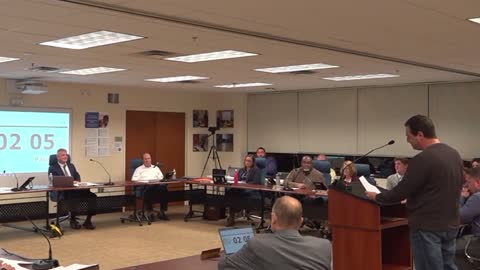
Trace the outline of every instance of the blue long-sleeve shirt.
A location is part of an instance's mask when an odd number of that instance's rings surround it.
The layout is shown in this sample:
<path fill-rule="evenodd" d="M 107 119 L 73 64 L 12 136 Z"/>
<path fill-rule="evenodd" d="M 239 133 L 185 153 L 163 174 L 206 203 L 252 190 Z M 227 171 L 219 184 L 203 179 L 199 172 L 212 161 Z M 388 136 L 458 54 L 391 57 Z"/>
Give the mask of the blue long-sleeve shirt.
<path fill-rule="evenodd" d="M 480 237 L 480 192 L 476 192 L 467 199 L 462 197 L 461 196 L 460 203 L 460 219 L 463 224 L 471 224 L 472 229 L 472 233 Z"/>

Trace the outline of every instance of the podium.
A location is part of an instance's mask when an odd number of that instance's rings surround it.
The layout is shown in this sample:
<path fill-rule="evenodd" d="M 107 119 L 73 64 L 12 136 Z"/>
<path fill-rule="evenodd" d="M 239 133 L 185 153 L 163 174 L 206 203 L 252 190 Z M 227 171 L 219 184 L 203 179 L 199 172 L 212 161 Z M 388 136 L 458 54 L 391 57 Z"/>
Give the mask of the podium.
<path fill-rule="evenodd" d="M 386 205 L 380 204 L 370 200 L 366 197 L 364 187 L 359 183 L 352 183 L 352 189 L 348 191 L 335 188 L 331 188 L 328 193 L 329 201 L 328 206 L 330 227 L 332 231 L 333 269 L 338 270 L 412 270 L 412 259 L 410 247 L 409 230 L 405 205 L 399 203 Z"/>

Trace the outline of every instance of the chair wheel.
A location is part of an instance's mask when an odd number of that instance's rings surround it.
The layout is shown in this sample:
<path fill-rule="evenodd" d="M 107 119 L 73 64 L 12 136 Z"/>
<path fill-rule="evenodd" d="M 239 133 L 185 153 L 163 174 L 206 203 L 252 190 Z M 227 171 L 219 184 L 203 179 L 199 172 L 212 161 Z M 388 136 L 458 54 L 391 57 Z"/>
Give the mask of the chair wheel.
<path fill-rule="evenodd" d="M 140 226 L 143 226 L 143 224 L 141 223 L 137 224 Z"/>
<path fill-rule="evenodd" d="M 121 222 L 123 225 L 125 222 L 125 220 L 122 219 Z"/>
<path fill-rule="evenodd" d="M 151 225 L 153 223 L 149 222 L 148 221 L 148 225 Z"/>

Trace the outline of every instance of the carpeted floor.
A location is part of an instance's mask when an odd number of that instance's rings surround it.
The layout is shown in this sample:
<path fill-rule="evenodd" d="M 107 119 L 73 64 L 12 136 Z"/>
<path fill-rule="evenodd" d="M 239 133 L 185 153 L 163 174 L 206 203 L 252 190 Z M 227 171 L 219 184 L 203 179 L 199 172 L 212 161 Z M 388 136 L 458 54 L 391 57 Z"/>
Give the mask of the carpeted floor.
<path fill-rule="evenodd" d="M 218 229 L 224 226 L 224 220 L 216 221 L 205 221 L 201 219 L 194 219 L 188 222 L 183 222 L 183 217 L 188 208 L 181 206 L 170 207 L 169 215 L 172 221 L 158 221 L 149 226 L 145 225 L 141 227 L 134 223 L 120 224 L 119 217 L 129 215 L 125 213 L 115 213 L 98 215 L 94 219 L 97 229 L 92 231 L 84 230 L 74 231 L 67 226 L 64 236 L 60 239 L 52 239 L 53 255 L 63 265 L 68 265 L 74 263 L 88 264 L 97 262 L 103 270 L 123 267 L 199 254 L 203 250 L 222 246 L 218 234 Z M 47 242 L 41 235 L 17 230 L 0 226 L 0 247 L 22 256 L 32 258 L 47 258 Z M 240 221 L 238 225 L 246 225 L 249 223 Z M 28 225 L 28 223 L 17 223 L 21 225 Z M 35 222 L 39 224 L 44 224 L 40 221 Z"/>

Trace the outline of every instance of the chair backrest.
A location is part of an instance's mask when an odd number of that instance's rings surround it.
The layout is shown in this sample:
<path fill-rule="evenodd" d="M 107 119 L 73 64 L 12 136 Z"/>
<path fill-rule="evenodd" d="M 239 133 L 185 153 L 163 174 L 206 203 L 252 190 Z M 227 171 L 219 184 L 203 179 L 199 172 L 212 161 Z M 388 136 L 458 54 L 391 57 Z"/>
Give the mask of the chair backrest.
<path fill-rule="evenodd" d="M 255 161 L 255 165 L 259 170 L 260 168 L 261 174 L 262 184 L 265 184 L 266 180 L 266 172 L 267 174 L 266 167 L 266 158 L 256 158 Z"/>
<path fill-rule="evenodd" d="M 367 164 L 355 164 L 357 172 L 357 176 L 359 177 L 363 176 L 368 179 L 369 179 L 370 173 L 371 175 L 370 166 Z"/>
<path fill-rule="evenodd" d="M 52 154 L 51 156 L 50 154 L 49 161 L 49 166 L 52 166 L 58 163 L 57 155 L 56 154 Z M 71 163 L 71 158 L 69 154 L 68 153 L 68 158 L 67 163 Z"/>
<path fill-rule="evenodd" d="M 313 167 L 317 170 L 323 173 L 326 183 L 327 186 L 331 184 L 331 175 L 330 173 L 331 169 L 331 165 L 329 161 L 323 160 L 313 160 Z"/>
<path fill-rule="evenodd" d="M 132 177 L 134 172 L 136 169 L 137 168 L 143 164 L 143 159 L 139 158 L 135 158 L 130 161 L 130 177 Z"/>

